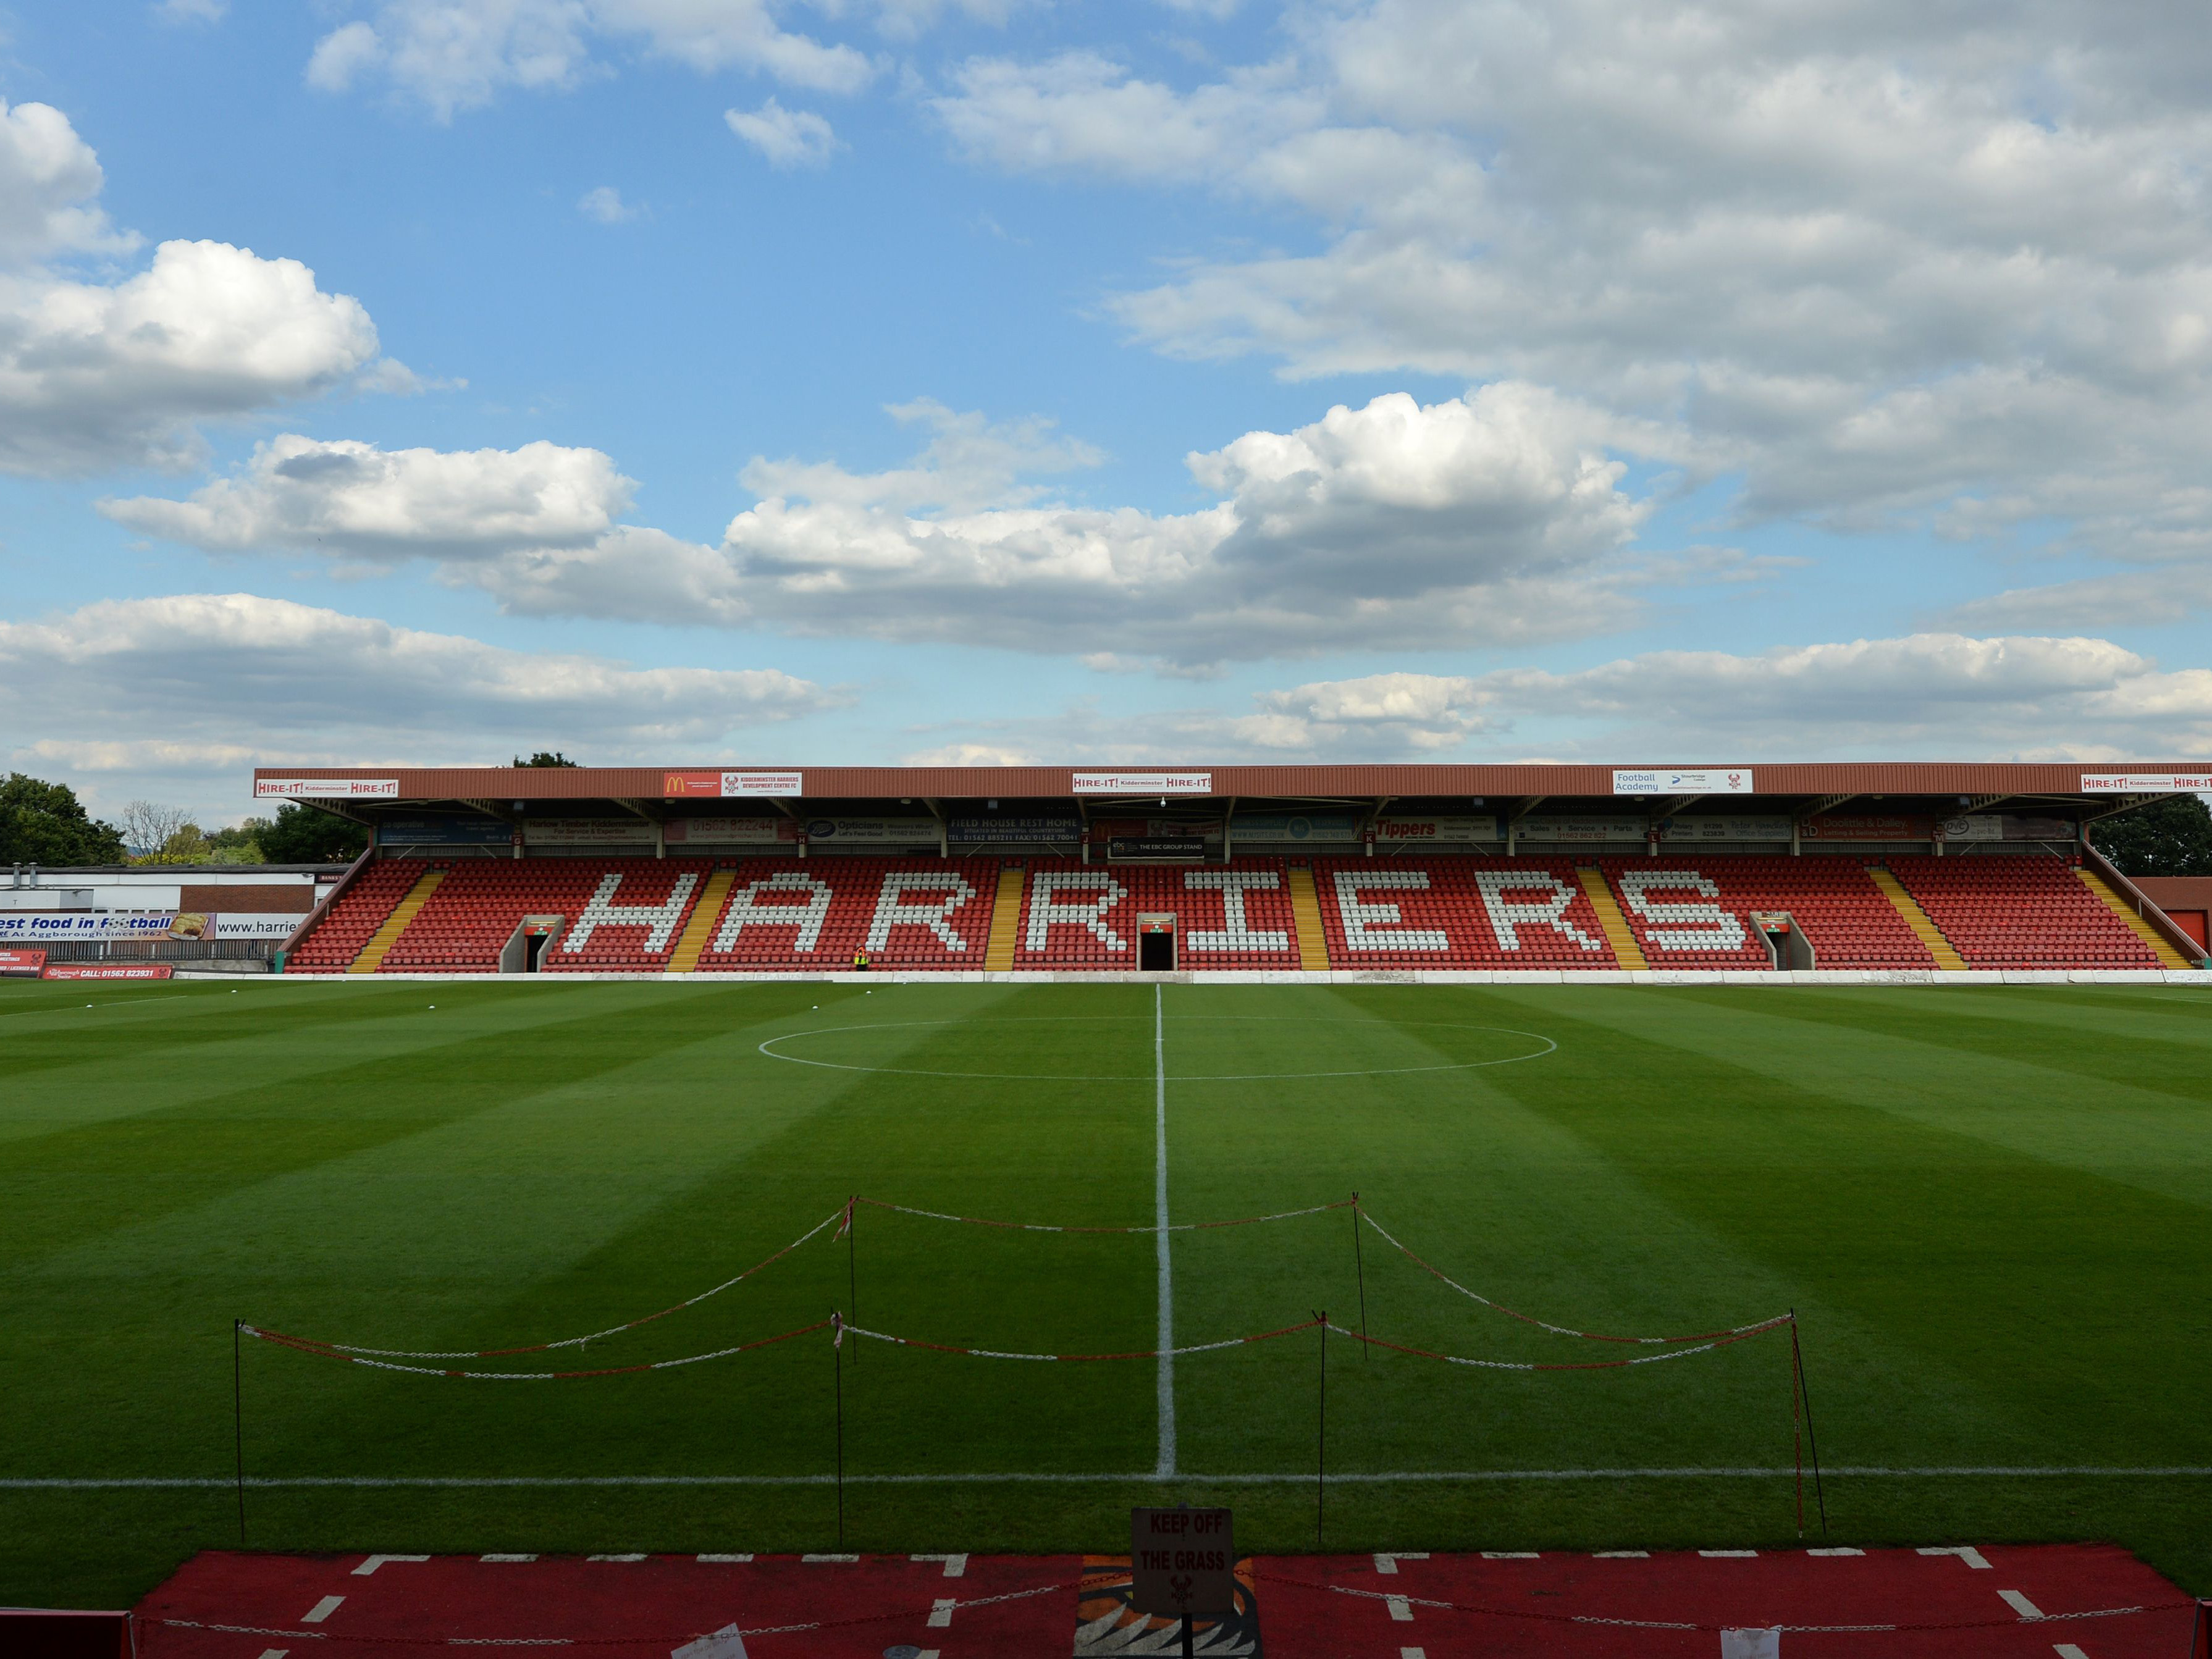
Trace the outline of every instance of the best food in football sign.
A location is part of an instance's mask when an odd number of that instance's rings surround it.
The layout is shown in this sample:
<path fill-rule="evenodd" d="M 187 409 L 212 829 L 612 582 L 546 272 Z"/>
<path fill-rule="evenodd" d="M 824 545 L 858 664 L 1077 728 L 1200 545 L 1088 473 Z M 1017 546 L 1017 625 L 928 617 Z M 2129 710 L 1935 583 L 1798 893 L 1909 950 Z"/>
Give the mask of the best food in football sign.
<path fill-rule="evenodd" d="M 1231 1512 L 1229 1509 L 1132 1509 L 1132 1606 L 1135 1611 L 1156 1616 L 1222 1615 L 1235 1612 L 1234 1548 Z"/>

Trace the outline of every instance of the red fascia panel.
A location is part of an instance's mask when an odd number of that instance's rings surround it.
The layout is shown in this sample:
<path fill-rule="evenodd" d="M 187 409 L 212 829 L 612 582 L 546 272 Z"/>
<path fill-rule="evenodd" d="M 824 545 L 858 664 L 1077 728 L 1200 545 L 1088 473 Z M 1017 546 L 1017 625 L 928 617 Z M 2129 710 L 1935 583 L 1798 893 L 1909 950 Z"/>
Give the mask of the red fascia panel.
<path fill-rule="evenodd" d="M 294 767 L 257 769 L 255 777 L 398 778 L 399 800 L 665 799 L 668 774 L 728 769 L 800 771 L 805 798 L 817 799 L 1072 798 L 1074 769 L 1066 767 L 936 768 L 772 766 L 748 763 L 744 768 L 693 765 L 579 769 Z M 1204 771 L 1212 775 L 1213 797 L 1364 799 L 1382 797 L 1609 797 L 1612 764 L 1263 766 L 1163 765 L 1115 769 Z M 2075 795 L 2083 771 L 2182 772 L 2204 769 L 2203 761 L 2133 761 L 2087 768 L 2080 763 L 1753 763 L 1759 797 L 1868 794 L 1918 796 L 2010 794 Z"/>

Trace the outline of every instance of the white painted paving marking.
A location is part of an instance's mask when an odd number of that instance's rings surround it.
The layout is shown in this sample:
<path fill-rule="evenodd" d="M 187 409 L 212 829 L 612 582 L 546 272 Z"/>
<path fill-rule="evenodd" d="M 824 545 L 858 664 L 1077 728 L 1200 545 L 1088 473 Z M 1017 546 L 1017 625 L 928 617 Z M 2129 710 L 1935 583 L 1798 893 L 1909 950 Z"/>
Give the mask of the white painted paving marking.
<path fill-rule="evenodd" d="M 1395 1552 L 1391 1553 L 1376 1553 L 1373 1557 L 1376 1571 L 1384 1575 L 1396 1575 L 1398 1571 L 1397 1563 L 1401 1560 L 1425 1560 L 1431 1559 L 1429 1552 Z"/>
<path fill-rule="evenodd" d="M 1809 1548 L 1806 1553 L 1809 1557 L 1822 1558 L 1861 1557 L 1866 1553 L 1862 1549 L 1847 1547 Z"/>
<path fill-rule="evenodd" d="M 1958 1558 L 1972 1569 L 1988 1570 L 1991 1565 L 1974 1547 L 1929 1547 L 1919 1548 L 1916 1553 L 1924 1557 L 1949 1556 Z"/>
<path fill-rule="evenodd" d="M 648 1559 L 646 1553 L 606 1553 L 588 1555 L 586 1559 L 589 1561 L 618 1563 L 634 1563 L 644 1561 Z"/>
<path fill-rule="evenodd" d="M 752 1562 L 755 1559 L 752 1553 L 704 1553 L 697 1555 L 696 1559 L 699 1563 L 715 1564 L 745 1564 Z"/>
<path fill-rule="evenodd" d="M 1701 1558 L 1711 1559 L 1756 1559 L 1758 1553 L 1754 1550 L 1733 1550 L 1704 1549 L 1697 1552 Z"/>
<path fill-rule="evenodd" d="M 430 1560 L 430 1556 L 419 1554 L 380 1554 L 371 1555 L 353 1570 L 354 1576 L 372 1576 L 380 1565 L 389 1563 L 422 1563 Z"/>
<path fill-rule="evenodd" d="M 1385 1598 L 1390 1619 L 1395 1621 L 1411 1622 L 1413 1618 L 1409 1599 L 1404 1596 L 1392 1595 Z"/>
<path fill-rule="evenodd" d="M 1594 1553 L 1594 1559 L 1649 1559 L 1649 1552 L 1641 1550 L 1625 1550 L 1620 1551 L 1597 1552 Z"/>
<path fill-rule="evenodd" d="M 2001 1589 L 1996 1593 L 2024 1620 L 2039 1620 L 2045 1616 L 2022 1592 L 2012 1589 Z"/>
<path fill-rule="evenodd" d="M 1492 1560 L 1539 1559 L 1540 1555 L 1536 1552 L 1482 1552 L 1482 1559 Z"/>
<path fill-rule="evenodd" d="M 927 1621 L 927 1628 L 947 1628 L 951 1625 L 953 1611 L 958 1603 L 952 1597 L 933 1600 L 932 1611 Z"/>
<path fill-rule="evenodd" d="M 480 1561 L 487 1563 L 524 1563 L 533 1562 L 538 1559 L 535 1554 L 523 1553 L 487 1553 L 480 1556 Z"/>
<path fill-rule="evenodd" d="M 259 1656 L 259 1659 L 286 1659 L 289 1650 L 283 1649 L 267 1649 Z"/>
<path fill-rule="evenodd" d="M 2076 1644 L 2069 1643 L 2054 1644 L 2054 1651 L 2058 1659 L 2089 1659 L 2084 1650 Z"/>
<path fill-rule="evenodd" d="M 302 1616 L 301 1622 L 310 1624 L 324 1622 L 346 1600 L 343 1595 L 332 1595 L 325 1596 L 309 1611 Z"/>
<path fill-rule="evenodd" d="M 811 1553 L 803 1555 L 801 1559 L 803 1564 L 846 1564 L 855 1563 L 860 1559 L 857 1553 Z"/>
<path fill-rule="evenodd" d="M 965 1553 L 945 1554 L 918 1553 L 909 1556 L 913 1562 L 938 1562 L 943 1564 L 943 1577 L 949 1578 L 963 1577 L 969 1557 Z"/>
<path fill-rule="evenodd" d="M 673 1650 L 671 1659 L 748 1659 L 739 1626 L 733 1622 L 720 1629 Z"/>
<path fill-rule="evenodd" d="M 1400 1650 L 1400 1659 L 1426 1659 L 1425 1649 L 1418 1646 L 1401 1646 Z"/>

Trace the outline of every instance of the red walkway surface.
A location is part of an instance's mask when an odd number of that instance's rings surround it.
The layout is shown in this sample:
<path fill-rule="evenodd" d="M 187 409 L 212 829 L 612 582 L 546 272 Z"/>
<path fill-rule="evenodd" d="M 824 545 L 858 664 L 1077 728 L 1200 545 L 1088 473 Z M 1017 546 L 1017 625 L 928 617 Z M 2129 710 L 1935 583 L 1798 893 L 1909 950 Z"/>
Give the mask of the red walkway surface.
<path fill-rule="evenodd" d="M 1783 1652 L 1811 1659 L 1935 1659 L 1963 1655 L 2102 1659 L 2184 1659 L 2189 1650 L 2192 1605 L 2173 1585 L 2118 1547 L 2067 1546 L 1959 1551 L 1709 1554 L 1252 1558 L 1260 1646 L 1240 1630 L 1201 1632 L 1200 1654 L 1273 1655 L 1273 1659 L 1417 1659 L 1718 1655 L 1720 1626 L 1784 1626 Z M 488 1644 L 612 1656 L 672 1653 L 699 1636 L 737 1624 L 752 1659 L 872 1659 L 896 1649 L 900 1658 L 1076 1655 L 1083 1578 L 1091 1576 L 1089 1653 L 1179 1653 L 1176 1634 L 1097 1620 L 1119 1574 L 1098 1557 L 295 1557 L 210 1552 L 193 1559 L 137 1607 L 137 1652 L 146 1659 L 241 1659 L 486 1651 Z M 736 1659 L 737 1645 L 725 1641 L 686 1659 Z M 2055 1616 L 2136 1607 L 2147 1611 L 2081 1619 Z M 1920 1626 L 1818 1632 L 1802 1626 Z"/>

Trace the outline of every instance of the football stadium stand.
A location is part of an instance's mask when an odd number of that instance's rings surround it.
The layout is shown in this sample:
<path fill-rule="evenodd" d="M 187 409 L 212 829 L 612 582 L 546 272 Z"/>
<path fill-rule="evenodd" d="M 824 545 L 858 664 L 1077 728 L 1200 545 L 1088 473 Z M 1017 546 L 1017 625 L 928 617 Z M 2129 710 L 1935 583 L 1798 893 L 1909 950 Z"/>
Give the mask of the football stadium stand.
<path fill-rule="evenodd" d="M 1789 767 L 1662 773 L 1578 767 L 1286 767 L 1109 775 L 1053 769 L 850 769 L 750 773 L 626 769 L 264 771 L 257 794 L 304 800 L 370 825 L 373 848 L 288 944 L 284 971 L 298 974 L 744 974 L 844 971 L 1402 971 L 1837 970 L 1923 975 L 1984 970 L 2170 970 L 2202 968 L 2205 947 L 2095 852 L 2096 819 L 2185 790 L 2212 791 L 2212 772 L 2155 765 L 2106 772 L 2038 765 Z"/>

